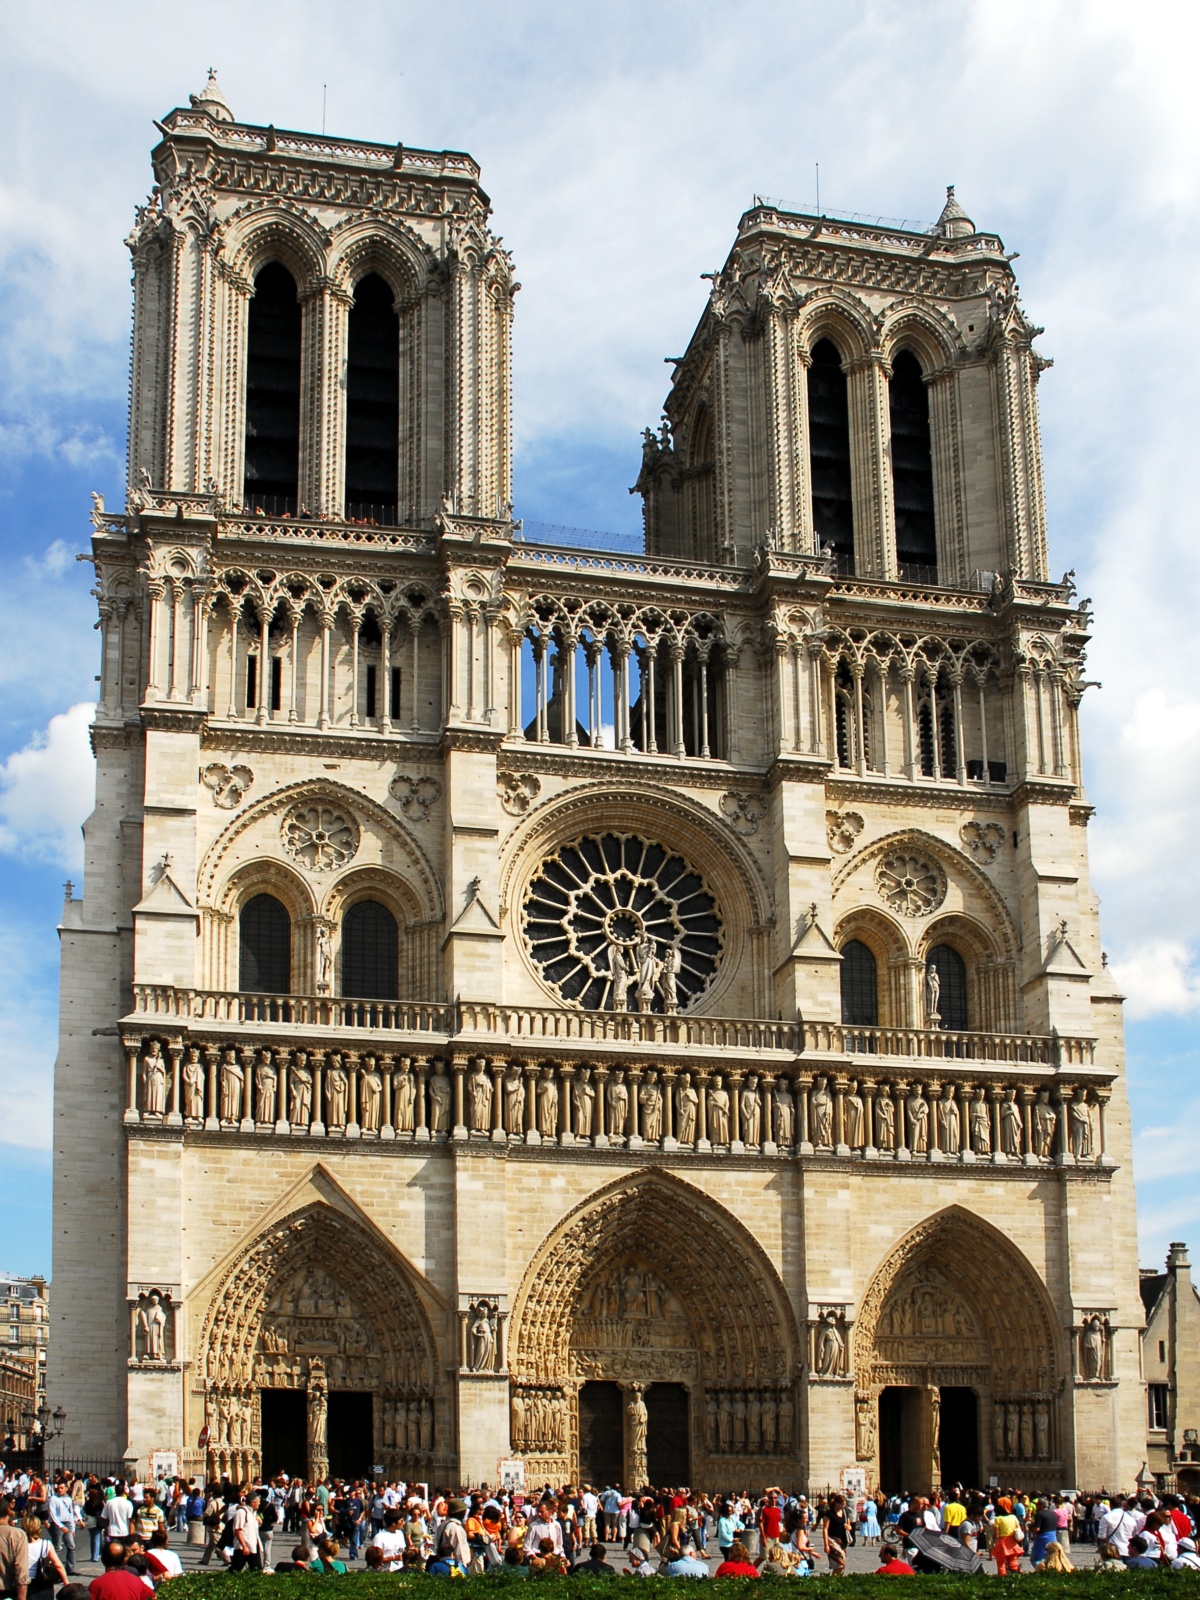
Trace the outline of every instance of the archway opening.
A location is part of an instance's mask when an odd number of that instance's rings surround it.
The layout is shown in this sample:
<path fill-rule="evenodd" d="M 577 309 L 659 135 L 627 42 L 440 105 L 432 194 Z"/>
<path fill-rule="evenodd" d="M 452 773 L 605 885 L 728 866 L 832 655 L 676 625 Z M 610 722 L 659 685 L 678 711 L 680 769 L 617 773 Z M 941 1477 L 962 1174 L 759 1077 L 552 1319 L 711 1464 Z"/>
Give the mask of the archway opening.
<path fill-rule="evenodd" d="M 678 1488 L 690 1484 L 690 1397 L 686 1387 L 678 1383 L 653 1383 L 646 1392 L 648 1470 L 651 1484 Z"/>
<path fill-rule="evenodd" d="M 620 1386 L 615 1382 L 594 1381 L 583 1384 L 579 1394 L 579 1479 L 597 1489 L 622 1483 L 624 1476 L 623 1456 L 623 1398 Z"/>
<path fill-rule="evenodd" d="M 979 1454 L 979 1405 L 977 1393 L 972 1387 L 944 1386 L 940 1388 L 938 1444 L 942 1484 L 948 1486 L 958 1484 L 965 1488 L 978 1487 L 981 1481 Z"/>
<path fill-rule="evenodd" d="M 914 1386 L 888 1386 L 879 1396 L 879 1485 L 886 1493 L 919 1492 L 929 1471 L 923 1455 L 921 1390 Z"/>
<path fill-rule="evenodd" d="M 262 1457 L 264 1475 L 271 1479 L 281 1473 L 294 1477 L 307 1470 L 306 1394 L 302 1389 L 281 1389 L 260 1390 Z"/>
<path fill-rule="evenodd" d="M 373 1399 L 371 1394 L 358 1391 L 331 1391 L 329 1397 L 327 1434 L 329 1470 L 331 1477 L 349 1480 L 368 1477 L 374 1464 Z"/>

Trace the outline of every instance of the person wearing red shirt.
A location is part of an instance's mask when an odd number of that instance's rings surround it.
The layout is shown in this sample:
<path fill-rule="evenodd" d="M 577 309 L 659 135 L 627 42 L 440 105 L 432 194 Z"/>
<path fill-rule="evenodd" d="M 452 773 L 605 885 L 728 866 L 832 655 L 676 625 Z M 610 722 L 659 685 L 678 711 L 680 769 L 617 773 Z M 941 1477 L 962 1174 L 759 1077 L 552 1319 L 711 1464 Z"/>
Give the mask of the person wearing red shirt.
<path fill-rule="evenodd" d="M 735 1540 L 729 1549 L 728 1558 L 720 1563 L 713 1574 L 715 1578 L 730 1577 L 758 1579 L 760 1575 L 757 1568 L 752 1563 L 745 1545 L 740 1541 Z"/>
<path fill-rule="evenodd" d="M 1171 1519 L 1176 1531 L 1176 1538 L 1194 1538 L 1194 1531 L 1191 1519 L 1180 1501 L 1176 1500 L 1170 1510 Z"/>
<path fill-rule="evenodd" d="M 880 1563 L 876 1570 L 877 1575 L 900 1576 L 915 1575 L 915 1569 L 897 1556 L 889 1546 L 885 1545 L 880 1550 Z"/>
<path fill-rule="evenodd" d="M 102 1546 L 101 1559 L 105 1571 L 89 1583 L 90 1600 L 145 1600 L 147 1591 L 139 1576 L 125 1567 L 125 1547 L 120 1543 L 109 1541 Z"/>
<path fill-rule="evenodd" d="M 783 1524 L 783 1511 L 778 1502 L 777 1491 L 769 1490 L 765 1503 L 760 1512 L 759 1521 L 763 1547 L 779 1542 Z"/>

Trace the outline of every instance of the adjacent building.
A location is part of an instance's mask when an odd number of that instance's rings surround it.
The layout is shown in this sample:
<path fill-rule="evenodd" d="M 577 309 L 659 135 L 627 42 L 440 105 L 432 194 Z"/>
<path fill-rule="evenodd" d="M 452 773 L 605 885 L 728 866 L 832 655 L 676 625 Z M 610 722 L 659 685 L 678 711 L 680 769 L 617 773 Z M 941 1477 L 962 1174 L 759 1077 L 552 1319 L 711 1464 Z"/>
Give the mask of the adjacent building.
<path fill-rule="evenodd" d="M 30 1437 L 33 1417 L 46 1400 L 46 1379 L 49 1327 L 49 1289 L 43 1277 L 0 1276 L 0 1292 L 4 1297 L 5 1341 L 0 1347 L 0 1425 L 2 1436 L 14 1438 L 17 1448 L 25 1448 Z"/>
<path fill-rule="evenodd" d="M 640 459 L 646 547 L 636 555 L 527 542 L 511 511 L 510 338 L 516 281 L 471 157 L 238 123 L 214 81 L 162 121 L 151 198 L 135 219 L 128 501 L 92 513 L 100 645 L 96 809 L 86 825 L 86 891 L 63 906 L 51 1391 L 67 1412 L 67 1453 L 178 1454 L 187 1471 L 391 1471 L 440 1482 L 495 1480 L 521 1462 L 529 1480 L 701 1484 L 1131 1484 L 1144 1456 L 1145 1395 L 1120 997 L 1105 967 L 1089 870 L 1078 722 L 1089 611 L 1048 563 L 1036 397 L 1041 360 L 1005 248 L 951 197 L 928 230 L 875 226 L 755 205 L 744 217 Z"/>
<path fill-rule="evenodd" d="M 1192 1281 L 1187 1245 L 1179 1242 L 1170 1244 L 1164 1273 L 1142 1268 L 1139 1283 L 1147 1321 L 1143 1343 L 1143 1369 L 1147 1387 L 1147 1436 L 1145 1470 L 1160 1488 L 1192 1493 L 1200 1489 L 1200 1298 Z"/>

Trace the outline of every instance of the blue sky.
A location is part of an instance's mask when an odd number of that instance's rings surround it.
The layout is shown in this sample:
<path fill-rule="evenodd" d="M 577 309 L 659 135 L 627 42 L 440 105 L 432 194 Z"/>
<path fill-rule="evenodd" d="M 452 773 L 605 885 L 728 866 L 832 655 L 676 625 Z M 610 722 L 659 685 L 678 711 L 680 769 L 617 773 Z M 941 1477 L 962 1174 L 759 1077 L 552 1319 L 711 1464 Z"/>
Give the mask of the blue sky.
<path fill-rule="evenodd" d="M 756 192 L 808 207 L 818 161 L 825 208 L 932 220 L 951 181 L 971 215 L 1015 250 L 1027 309 L 1046 329 L 1042 407 L 1053 568 L 1073 568 L 1098 609 L 1085 723 L 1094 871 L 1113 968 L 1129 998 L 1130 1071 L 1145 1263 L 1159 1262 L 1169 1238 L 1200 1240 L 1200 1201 L 1190 1129 L 1200 1108 L 1196 1030 L 1200 998 L 1200 654 L 1200 543 L 1189 469 L 1200 424 L 1200 324 L 1190 311 L 1198 224 L 1200 106 L 1190 76 L 1199 27 L 1194 8 L 1149 0 L 1135 8 L 1102 0 L 760 0 L 753 6 L 593 0 L 588 6 L 497 0 L 359 0 L 350 28 L 328 3 L 211 3 L 164 12 L 159 4 L 16 3 L 0 12 L 0 956 L 0 1186 L 5 1271 L 49 1267 L 49 1109 L 56 1012 L 56 932 L 64 878 L 79 875 L 78 827 L 91 802 L 86 726 L 97 660 L 85 549 L 89 489 L 121 502 L 130 268 L 122 240 L 148 187 L 153 120 L 200 88 L 211 63 L 237 116 L 319 130 L 325 88 L 329 132 L 474 153 L 521 280 L 515 337 L 517 513 L 534 520 L 630 532 L 641 428 L 657 419 L 670 356 L 681 352 L 741 213 Z"/>

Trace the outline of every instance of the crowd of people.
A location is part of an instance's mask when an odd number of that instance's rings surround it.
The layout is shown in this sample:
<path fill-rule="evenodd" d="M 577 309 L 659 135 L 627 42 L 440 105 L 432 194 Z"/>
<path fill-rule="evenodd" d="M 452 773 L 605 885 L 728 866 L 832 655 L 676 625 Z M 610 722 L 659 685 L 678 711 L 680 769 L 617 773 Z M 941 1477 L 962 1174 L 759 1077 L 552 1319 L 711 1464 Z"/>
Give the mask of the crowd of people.
<path fill-rule="evenodd" d="M 465 1576 L 509 1568 L 525 1576 L 551 1574 L 747 1578 L 842 1574 L 855 1544 L 876 1550 L 878 1573 L 900 1577 L 939 1569 L 931 1549 L 994 1561 L 998 1576 L 1031 1569 L 1067 1573 L 1084 1562 L 1103 1571 L 1199 1570 L 1200 1501 L 1177 1496 L 1055 1495 L 950 1490 L 931 1496 L 826 1494 L 809 1499 L 774 1486 L 761 1495 L 737 1493 L 714 1498 L 685 1488 L 627 1493 L 618 1486 L 496 1491 L 431 1492 L 428 1485 L 337 1480 L 314 1484 L 282 1474 L 262 1483 L 194 1482 L 165 1477 L 148 1484 L 69 1473 L 50 1480 L 0 1471 L 0 1593 L 12 1600 L 136 1600 L 184 1571 L 172 1538 L 202 1548 L 198 1566 L 340 1575 L 356 1566 L 374 1572 Z M 87 1558 L 104 1570 L 86 1586 L 75 1581 L 77 1561 L 86 1546 Z"/>

